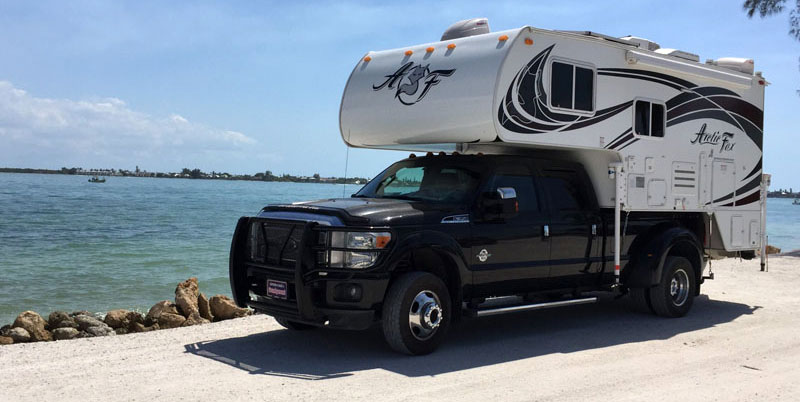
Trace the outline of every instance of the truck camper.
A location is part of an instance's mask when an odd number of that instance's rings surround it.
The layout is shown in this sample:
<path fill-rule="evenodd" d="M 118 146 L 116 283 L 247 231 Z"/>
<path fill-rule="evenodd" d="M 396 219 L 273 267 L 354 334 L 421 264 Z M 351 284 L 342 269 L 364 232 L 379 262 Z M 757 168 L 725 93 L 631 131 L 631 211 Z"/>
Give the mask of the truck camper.
<path fill-rule="evenodd" d="M 423 354 L 436 349 L 452 323 L 464 316 L 480 316 L 594 302 L 585 292 L 610 291 L 629 295 L 642 310 L 673 318 L 687 313 L 704 280 L 714 276 L 705 270 L 709 260 L 733 256 L 755 258 L 755 250 L 765 247 L 764 212 L 769 175 L 762 174 L 763 113 L 765 80 L 749 58 L 722 58 L 701 63 L 698 55 L 682 50 L 661 48 L 656 42 L 633 36 L 617 38 L 588 31 L 555 31 L 528 27 L 492 33 L 485 18 L 454 23 L 437 42 L 367 53 L 358 62 L 348 80 L 341 100 L 340 131 L 347 146 L 420 152 L 390 166 L 350 198 L 267 206 L 256 216 L 240 218 L 231 249 L 230 280 L 236 302 L 274 316 L 287 328 L 331 327 L 361 330 L 379 322 L 391 348 L 404 353 Z"/>

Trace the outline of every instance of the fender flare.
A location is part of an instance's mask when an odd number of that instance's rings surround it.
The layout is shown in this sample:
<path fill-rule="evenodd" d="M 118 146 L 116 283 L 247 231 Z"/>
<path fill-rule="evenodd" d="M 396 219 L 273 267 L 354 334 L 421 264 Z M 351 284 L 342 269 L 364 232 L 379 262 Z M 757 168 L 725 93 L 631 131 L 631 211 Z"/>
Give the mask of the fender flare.
<path fill-rule="evenodd" d="M 625 280 L 625 285 L 630 288 L 648 288 L 656 285 L 660 282 L 665 262 L 673 249 L 680 248 L 682 253 L 689 253 L 688 259 L 694 263 L 699 262 L 700 266 L 695 266 L 696 279 L 702 277 L 703 249 L 695 234 L 683 227 L 675 226 L 656 233 L 641 249 L 634 253 L 628 264 L 629 271 Z M 701 281 L 697 280 L 698 286 Z"/>
<path fill-rule="evenodd" d="M 450 296 L 454 301 L 461 302 L 463 295 L 463 285 L 471 283 L 471 271 L 469 271 L 467 261 L 460 244 L 451 236 L 445 233 L 431 230 L 422 230 L 424 231 L 415 232 L 401 239 L 395 247 L 388 259 L 387 264 L 390 274 L 394 274 L 399 268 L 401 262 L 411 253 L 417 250 L 426 249 L 430 249 L 441 257 L 450 260 L 455 266 L 455 271 L 450 268 L 447 272 L 451 279 L 457 281 L 449 288 L 456 291 Z"/>

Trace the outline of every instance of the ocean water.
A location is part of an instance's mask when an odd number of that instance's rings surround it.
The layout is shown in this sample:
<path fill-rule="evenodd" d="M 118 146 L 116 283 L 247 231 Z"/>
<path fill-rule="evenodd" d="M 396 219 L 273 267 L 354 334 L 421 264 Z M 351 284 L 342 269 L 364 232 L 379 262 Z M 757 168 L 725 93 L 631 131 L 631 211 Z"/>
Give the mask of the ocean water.
<path fill-rule="evenodd" d="M 145 312 L 157 301 L 174 298 L 175 284 L 192 276 L 198 277 L 201 291 L 208 296 L 219 294 L 230 295 L 228 276 L 228 256 L 232 234 L 239 216 L 255 214 L 266 204 L 343 196 L 343 185 L 321 184 L 111 177 L 103 184 L 89 183 L 87 176 L 20 174 L 0 173 L 0 326 L 10 322 L 23 310 L 34 310 L 44 315 L 56 310 L 102 312 L 117 308 L 134 308 Z M 346 195 L 356 192 L 360 186 L 347 185 Z"/>
<path fill-rule="evenodd" d="M 103 184 L 88 183 L 87 176 L 20 174 L 0 173 L 0 325 L 11 322 L 20 311 L 33 310 L 45 315 L 53 311 L 86 309 L 97 313 L 119 308 L 146 310 L 155 302 L 173 298 L 176 284 L 192 275 L 199 278 L 201 291 L 207 295 L 230 294 L 228 275 L 228 255 L 232 233 L 239 216 L 256 214 L 265 204 L 337 197 L 342 197 L 342 185 L 111 177 Z M 770 243 L 787 251 L 800 248 L 800 206 L 794 206 L 789 199 L 768 199 L 768 231 Z M 344 193 L 348 195 L 357 190 L 359 186 L 349 185 Z"/>

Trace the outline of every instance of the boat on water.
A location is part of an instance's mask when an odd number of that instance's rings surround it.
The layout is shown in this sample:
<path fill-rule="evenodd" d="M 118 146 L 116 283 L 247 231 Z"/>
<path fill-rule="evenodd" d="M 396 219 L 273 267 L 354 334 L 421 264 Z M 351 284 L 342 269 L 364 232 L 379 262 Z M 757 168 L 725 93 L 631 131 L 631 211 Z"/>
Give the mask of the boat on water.
<path fill-rule="evenodd" d="M 794 199 L 792 204 L 795 205 L 800 205 L 800 198 L 796 198 Z"/>
<path fill-rule="evenodd" d="M 105 183 L 107 179 L 103 178 L 99 178 L 98 176 L 93 176 L 92 178 L 88 179 L 88 182 L 95 183 Z"/>

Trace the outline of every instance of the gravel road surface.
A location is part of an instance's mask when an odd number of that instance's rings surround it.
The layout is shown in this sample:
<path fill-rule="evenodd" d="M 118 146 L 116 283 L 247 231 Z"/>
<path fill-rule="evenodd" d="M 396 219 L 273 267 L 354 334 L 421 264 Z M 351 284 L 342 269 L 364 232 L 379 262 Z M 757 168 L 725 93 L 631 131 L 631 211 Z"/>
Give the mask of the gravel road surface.
<path fill-rule="evenodd" d="M 41 343 L 0 346 L 0 401 L 135 400 L 460 400 L 632 400 L 709 401 L 800 400 L 800 257 L 771 258 L 769 272 L 759 272 L 759 262 L 730 259 L 712 263 L 717 280 L 706 282 L 689 315 L 680 319 L 666 319 L 631 311 L 627 298 L 604 297 L 600 303 L 468 320 L 455 327 L 446 343 L 431 356 L 411 357 L 395 354 L 386 347 L 379 330 L 356 332 L 321 330 L 290 333 L 267 316 L 256 316 L 206 325 L 122 336 Z"/>

